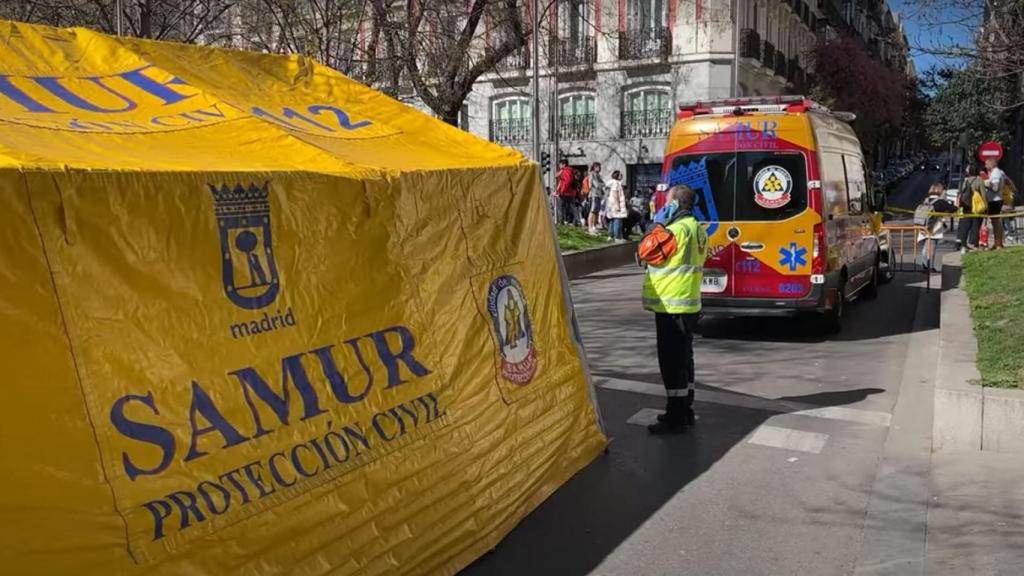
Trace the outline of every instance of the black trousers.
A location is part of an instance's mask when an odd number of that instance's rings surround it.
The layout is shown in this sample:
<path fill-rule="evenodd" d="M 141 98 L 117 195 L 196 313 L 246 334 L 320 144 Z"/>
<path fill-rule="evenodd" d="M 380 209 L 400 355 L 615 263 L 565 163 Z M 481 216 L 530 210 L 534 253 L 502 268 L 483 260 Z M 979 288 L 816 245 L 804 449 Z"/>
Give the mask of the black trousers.
<path fill-rule="evenodd" d="M 977 246 L 979 239 L 980 226 L 982 222 L 982 218 L 969 217 L 961 218 L 958 224 L 958 238 L 962 245 L 966 245 Z"/>
<path fill-rule="evenodd" d="M 559 219 L 562 224 L 575 224 L 574 218 L 576 207 L 576 198 L 569 196 L 559 196 Z"/>
<path fill-rule="evenodd" d="M 698 320 L 698 314 L 673 314 L 655 313 L 656 323 L 657 347 L 659 366 L 668 397 L 666 414 L 669 419 L 684 419 L 691 412 L 694 399 L 694 362 L 692 341 Z"/>

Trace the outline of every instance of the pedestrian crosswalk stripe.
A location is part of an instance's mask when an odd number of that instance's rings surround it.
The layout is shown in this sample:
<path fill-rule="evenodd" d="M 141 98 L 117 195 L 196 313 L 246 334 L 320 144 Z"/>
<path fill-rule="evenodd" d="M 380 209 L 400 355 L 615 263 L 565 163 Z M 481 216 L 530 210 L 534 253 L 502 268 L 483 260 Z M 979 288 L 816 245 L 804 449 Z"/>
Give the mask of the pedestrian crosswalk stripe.
<path fill-rule="evenodd" d="M 642 426 L 648 426 L 655 423 L 657 420 L 657 416 L 663 412 L 663 411 L 650 408 L 643 408 L 627 420 L 627 424 L 630 424 Z"/>
<path fill-rule="evenodd" d="M 888 413 L 855 409 L 839 406 L 826 406 L 828 407 L 813 408 L 792 412 L 791 414 L 846 421 L 884 427 L 888 427 L 891 422 L 892 415 Z"/>
<path fill-rule="evenodd" d="M 803 452 L 819 454 L 827 443 L 829 435 L 820 433 L 803 431 L 767 425 L 762 425 L 757 428 L 747 442 L 752 444 Z"/>

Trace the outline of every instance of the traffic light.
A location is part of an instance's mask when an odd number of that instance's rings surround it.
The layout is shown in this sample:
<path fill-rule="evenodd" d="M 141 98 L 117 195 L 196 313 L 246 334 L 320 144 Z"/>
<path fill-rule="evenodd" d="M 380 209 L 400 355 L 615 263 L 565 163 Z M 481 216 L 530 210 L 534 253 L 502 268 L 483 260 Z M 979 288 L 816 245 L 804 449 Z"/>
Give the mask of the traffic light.
<path fill-rule="evenodd" d="M 542 173 L 547 173 L 550 168 L 550 154 L 547 152 L 541 152 L 540 164 Z"/>

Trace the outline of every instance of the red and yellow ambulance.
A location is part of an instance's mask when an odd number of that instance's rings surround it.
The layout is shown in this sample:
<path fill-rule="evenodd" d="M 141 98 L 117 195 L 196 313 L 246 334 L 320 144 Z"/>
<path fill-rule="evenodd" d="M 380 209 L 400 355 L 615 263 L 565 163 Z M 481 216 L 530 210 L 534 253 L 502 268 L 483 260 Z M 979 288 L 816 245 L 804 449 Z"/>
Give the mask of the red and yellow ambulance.
<path fill-rule="evenodd" d="M 883 207 L 884 195 L 871 192 L 860 144 L 849 123 L 853 115 L 835 113 L 801 96 L 690 103 L 681 105 L 667 144 L 663 173 L 667 185 L 686 184 L 696 191 L 695 213 L 708 229 L 710 252 L 704 268 L 703 306 L 706 313 L 736 315 L 788 315 L 811 311 L 824 314 L 833 328 L 838 329 L 847 302 L 858 296 L 875 297 L 882 274 L 878 234 L 881 221 L 875 212 Z"/>

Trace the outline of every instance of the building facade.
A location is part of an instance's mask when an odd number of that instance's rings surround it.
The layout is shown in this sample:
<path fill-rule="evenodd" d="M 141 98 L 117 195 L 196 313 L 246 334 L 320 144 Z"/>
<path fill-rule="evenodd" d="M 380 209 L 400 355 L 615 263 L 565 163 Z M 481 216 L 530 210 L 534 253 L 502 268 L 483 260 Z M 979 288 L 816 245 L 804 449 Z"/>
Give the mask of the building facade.
<path fill-rule="evenodd" d="M 534 112 L 540 115 L 542 150 L 553 158 L 567 158 L 572 166 L 583 168 L 596 161 L 603 164 L 606 177 L 614 170 L 622 171 L 629 190 L 645 190 L 658 182 L 667 137 L 679 102 L 749 95 L 775 95 L 800 92 L 810 73 L 808 56 L 816 41 L 815 29 L 821 16 L 813 2 L 769 0 L 738 1 L 739 31 L 734 26 L 733 6 L 729 0 L 558 0 L 545 16 L 540 52 L 540 110 L 533 111 L 531 94 L 532 54 L 529 46 L 507 58 L 494 72 L 480 77 L 464 106 L 463 127 L 483 137 L 531 153 L 531 123 Z M 737 81 L 733 86 L 734 43 L 741 45 Z"/>
<path fill-rule="evenodd" d="M 977 62 L 992 75 L 1003 77 L 1010 87 L 1011 102 L 1024 102 L 1024 37 L 1020 32 L 1024 24 L 1024 4 L 1010 0 L 990 0 L 986 4 L 982 22 L 978 29 L 976 37 L 978 53 Z M 1007 144 L 1001 166 L 1015 182 L 1024 182 L 1024 105 L 1017 104 L 1008 113 L 1010 124 L 1009 130 L 1010 140 Z M 964 149 L 963 153 L 967 158 L 973 151 Z"/>
<path fill-rule="evenodd" d="M 667 137 L 680 102 L 732 97 L 806 94 L 814 83 L 813 54 L 818 41 L 852 33 L 861 37 L 873 56 L 897 66 L 909 66 L 906 41 L 899 20 L 882 0 L 539 0 L 520 0 L 523 22 L 532 22 L 532 6 L 540 4 L 539 50 L 534 56 L 531 41 L 476 81 L 461 110 L 459 126 L 484 138 L 516 148 L 532 156 L 532 117 L 539 115 L 541 148 L 554 165 L 560 157 L 581 168 L 600 161 L 607 174 L 620 169 L 630 190 L 646 190 L 658 182 Z M 285 15 L 274 18 L 243 2 L 224 15 L 228 28 L 244 32 L 228 34 L 242 48 L 289 52 L 310 33 L 340 41 L 311 43 L 344 49 L 311 55 L 359 79 L 366 62 L 382 56 L 382 42 L 372 48 L 369 42 L 373 21 L 363 9 L 337 17 L 333 28 L 282 31 L 280 22 L 293 20 L 319 22 L 300 0 Z M 502 26 L 488 12 L 474 33 L 470 50 L 481 53 L 501 43 Z M 459 4 L 437 3 L 445 9 L 438 22 L 423 27 L 427 34 L 446 29 L 445 18 L 455 19 L 454 31 L 462 25 Z M 407 76 L 400 73 L 397 94 L 405 102 L 431 113 L 416 96 Z M 534 111 L 531 84 L 533 61 L 540 65 L 540 102 Z M 405 1 L 392 0 L 388 4 L 398 15 L 405 11 Z M 428 69 L 439 63 L 425 60 L 419 67 Z M 555 170 L 548 170 L 549 184 Z"/>
<path fill-rule="evenodd" d="M 917 76 L 910 54 L 910 48 L 900 16 L 890 8 L 884 0 L 820 0 L 820 7 L 824 16 L 818 32 L 825 40 L 833 39 L 841 35 L 854 35 L 862 40 L 871 56 L 894 69 L 903 71 L 910 78 Z"/>

